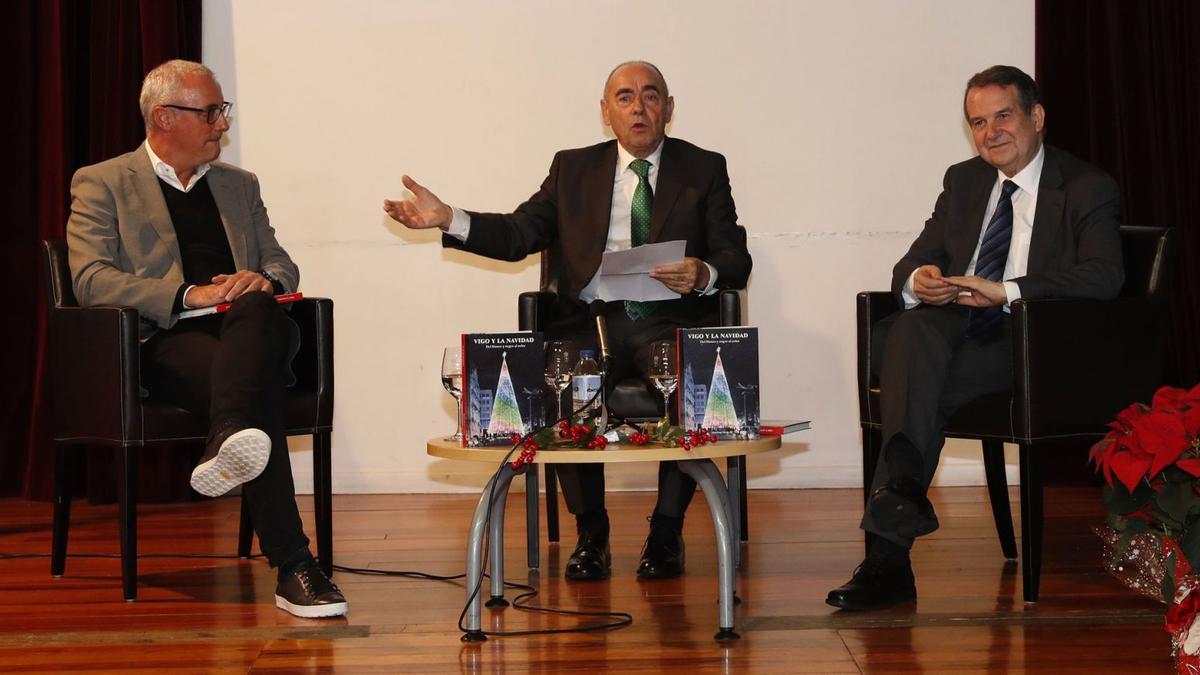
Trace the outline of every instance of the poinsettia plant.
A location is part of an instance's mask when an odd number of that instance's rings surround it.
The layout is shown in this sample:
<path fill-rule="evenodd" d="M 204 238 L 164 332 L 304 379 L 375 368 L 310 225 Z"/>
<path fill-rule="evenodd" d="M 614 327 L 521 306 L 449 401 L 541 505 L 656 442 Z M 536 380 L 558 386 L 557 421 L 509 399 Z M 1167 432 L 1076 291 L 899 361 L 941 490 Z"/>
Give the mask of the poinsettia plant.
<path fill-rule="evenodd" d="M 1164 386 L 1155 394 L 1149 406 L 1137 402 L 1119 413 L 1108 434 L 1091 448 L 1090 458 L 1107 483 L 1104 493 L 1109 531 L 1100 534 L 1111 545 L 1109 569 L 1134 589 L 1154 595 L 1169 606 L 1165 626 L 1170 635 L 1179 672 L 1191 672 L 1200 667 L 1200 579 L 1194 571 L 1200 568 L 1200 384 L 1190 390 Z"/>

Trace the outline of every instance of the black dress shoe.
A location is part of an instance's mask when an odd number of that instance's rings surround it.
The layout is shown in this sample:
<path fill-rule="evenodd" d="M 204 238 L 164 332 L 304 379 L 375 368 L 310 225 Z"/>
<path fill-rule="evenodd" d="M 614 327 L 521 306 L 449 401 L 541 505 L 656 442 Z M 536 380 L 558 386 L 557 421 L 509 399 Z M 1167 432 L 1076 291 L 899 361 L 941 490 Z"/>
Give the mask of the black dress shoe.
<path fill-rule="evenodd" d="M 568 560 L 565 571 L 565 577 L 570 580 L 586 581 L 607 579 L 611 573 L 611 555 L 607 537 L 601 538 L 584 532 L 579 537 L 577 544 Z"/>
<path fill-rule="evenodd" d="M 898 482 L 890 483 L 876 490 L 872 495 L 867 507 L 875 527 L 887 531 L 896 533 L 900 537 L 911 539 L 928 534 L 938 529 L 939 524 L 931 503 L 926 496 L 924 489 L 913 479 L 905 479 Z"/>
<path fill-rule="evenodd" d="M 275 594 L 276 606 L 296 616 L 306 618 L 320 618 L 341 616 L 347 614 L 348 604 L 340 590 L 322 571 L 314 559 L 310 558 L 298 565 L 296 569 L 279 580 Z"/>
<path fill-rule="evenodd" d="M 847 610 L 863 610 L 883 608 L 914 601 L 916 597 L 915 583 L 910 561 L 906 558 L 896 559 L 889 559 L 878 557 L 867 557 L 855 571 L 851 579 L 844 585 L 829 592 L 826 601 L 829 605 Z"/>
<path fill-rule="evenodd" d="M 210 497 L 219 497 L 235 487 L 256 478 L 265 468 L 270 457 L 271 443 L 269 436 L 262 430 L 235 423 L 231 423 L 212 436 L 206 445 L 205 453 L 191 475 L 190 484 L 197 492 Z"/>
<path fill-rule="evenodd" d="M 685 548 L 681 533 L 657 530 L 652 530 L 644 545 L 637 573 L 638 579 L 662 579 L 679 577 L 683 574 L 685 565 Z"/>

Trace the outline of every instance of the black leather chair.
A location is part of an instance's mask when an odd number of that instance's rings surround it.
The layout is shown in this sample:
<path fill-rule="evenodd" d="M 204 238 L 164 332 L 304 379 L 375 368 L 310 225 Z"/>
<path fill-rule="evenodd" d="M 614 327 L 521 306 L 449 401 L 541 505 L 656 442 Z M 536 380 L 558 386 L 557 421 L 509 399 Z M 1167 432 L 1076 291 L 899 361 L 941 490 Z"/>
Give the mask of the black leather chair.
<path fill-rule="evenodd" d="M 1134 401 L 1147 401 L 1162 382 L 1166 331 L 1166 292 L 1175 259 L 1174 232 L 1168 228 L 1123 226 L 1121 230 L 1126 280 L 1119 297 L 1111 301 L 1056 299 L 1015 301 L 1011 306 L 1014 376 L 1012 392 L 980 397 L 953 416 L 947 424 L 946 437 L 980 440 L 993 515 L 1004 556 L 1009 560 L 1017 557 L 1005 473 L 1003 443 L 1012 443 L 1020 446 L 1021 550 L 1024 600 L 1031 603 L 1038 599 L 1043 531 L 1043 487 L 1038 455 L 1054 444 L 1066 442 L 1089 444 L 1102 437 L 1116 412 Z M 871 331 L 874 324 L 900 308 L 891 292 L 868 292 L 857 295 L 858 386 L 863 445 L 864 502 L 868 495 L 882 446 L 878 381 L 871 375 Z"/>
<path fill-rule="evenodd" d="M 43 269 L 48 311 L 48 359 L 51 369 L 52 431 L 56 451 L 51 572 L 56 578 L 64 574 L 70 511 L 70 476 L 74 463 L 73 451 L 92 443 L 116 447 L 122 581 L 125 600 L 135 600 L 137 591 L 137 490 L 141 450 L 146 445 L 164 449 L 189 443 L 194 447 L 207 439 L 207 420 L 173 406 L 141 396 L 137 310 L 129 307 L 110 306 L 79 307 L 73 295 L 65 242 L 59 240 L 43 241 Z M 301 347 L 292 364 L 298 383 L 287 391 L 287 434 L 313 436 L 313 466 L 318 562 L 327 575 L 332 575 L 331 435 L 333 406 L 333 301 L 321 298 L 306 298 L 293 304 L 290 315 L 301 328 Z M 253 534 L 246 502 L 242 501 L 238 555 L 249 558 Z"/>
<path fill-rule="evenodd" d="M 663 415 L 661 394 L 650 390 L 640 378 L 630 378 L 617 383 L 608 399 L 609 414 L 631 422 L 657 421 Z M 555 303 L 555 294 L 547 291 L 521 293 L 518 300 L 518 324 L 520 330 L 542 331 Z M 536 567 L 538 534 L 537 515 L 538 510 L 537 471 L 531 470 L 527 475 L 527 520 L 530 567 Z M 544 463 L 548 537 L 550 542 L 559 542 L 557 483 L 553 465 Z M 721 326 L 742 326 L 740 291 L 724 290 L 719 292 L 719 318 Z M 746 489 L 744 479 L 739 499 L 742 542 L 748 540 L 748 517 L 746 507 Z M 739 471 L 745 476 L 745 456 L 728 458 L 729 471 Z"/>

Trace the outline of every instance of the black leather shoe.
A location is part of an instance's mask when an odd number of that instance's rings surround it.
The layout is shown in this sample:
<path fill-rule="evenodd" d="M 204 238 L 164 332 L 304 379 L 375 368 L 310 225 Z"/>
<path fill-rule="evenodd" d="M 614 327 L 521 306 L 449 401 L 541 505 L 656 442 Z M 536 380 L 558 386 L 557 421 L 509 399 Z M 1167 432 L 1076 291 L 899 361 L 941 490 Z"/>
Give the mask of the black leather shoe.
<path fill-rule="evenodd" d="M 859 610 L 878 609 L 915 601 L 916 597 L 915 583 L 910 561 L 906 558 L 898 559 L 887 559 L 876 557 L 868 557 L 854 572 L 853 576 L 846 584 L 829 592 L 825 602 L 832 606 L 847 610 Z"/>
<path fill-rule="evenodd" d="M 265 468 L 269 459 L 271 447 L 270 437 L 263 431 L 232 422 L 210 438 L 203 456 L 191 475 L 190 484 L 197 492 L 210 497 L 219 497 L 235 487 L 256 478 Z"/>
<path fill-rule="evenodd" d="M 898 482 L 890 483 L 876 490 L 872 495 L 867 507 L 875 527 L 890 532 L 907 539 L 911 539 L 928 534 L 938 529 L 939 524 L 932 505 L 921 486 L 914 479 L 905 479 Z"/>
<path fill-rule="evenodd" d="M 584 533 L 579 536 L 577 544 L 568 560 L 565 571 L 565 577 L 570 580 L 581 581 L 586 581 L 607 579 L 611 573 L 611 555 L 607 537 L 602 539 L 588 533 Z"/>
<path fill-rule="evenodd" d="M 275 594 L 276 606 L 296 616 L 306 618 L 318 618 L 342 616 L 348 612 L 348 604 L 340 590 L 323 572 L 314 559 L 309 558 L 279 581 Z"/>
<path fill-rule="evenodd" d="M 685 565 L 685 550 L 682 534 L 670 531 L 652 530 L 644 545 L 637 573 L 638 579 L 662 579 L 679 577 L 683 574 Z"/>

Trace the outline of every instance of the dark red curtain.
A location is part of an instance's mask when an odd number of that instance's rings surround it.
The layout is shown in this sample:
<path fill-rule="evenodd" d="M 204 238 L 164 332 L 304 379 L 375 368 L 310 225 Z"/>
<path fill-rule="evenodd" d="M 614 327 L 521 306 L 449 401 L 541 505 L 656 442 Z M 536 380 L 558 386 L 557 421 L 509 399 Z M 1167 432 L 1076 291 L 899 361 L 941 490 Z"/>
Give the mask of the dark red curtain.
<path fill-rule="evenodd" d="M 1175 385 L 1190 386 L 1200 381 L 1200 229 L 1200 3 L 1193 0 L 1038 0 L 1036 7 L 1036 73 L 1047 112 L 1048 141 L 1090 161 L 1111 173 L 1121 186 L 1123 223 L 1175 227 L 1181 247 L 1170 302 L 1169 376 Z"/>
<path fill-rule="evenodd" d="M 16 86 L 3 106 L 15 136 L 6 204 L 10 219 L 5 227 L 0 282 L 6 292 L 0 374 L 4 383 L 0 400 L 0 494 L 42 498 L 50 497 L 53 457 L 48 418 L 46 365 L 43 353 L 45 338 L 45 303 L 38 271 L 38 241 L 63 237 L 69 209 L 69 179 L 77 168 L 132 150 L 145 138 L 137 102 L 142 77 L 153 67 L 170 58 L 201 59 L 201 0 L 25 0 L 5 6 L 4 49 L 10 52 L 4 62 Z M 171 455 L 147 456 L 143 471 L 144 496 L 152 500 L 184 495 L 187 484 Z M 100 451 L 89 453 L 88 494 L 101 498 L 111 494 L 111 472 Z"/>

